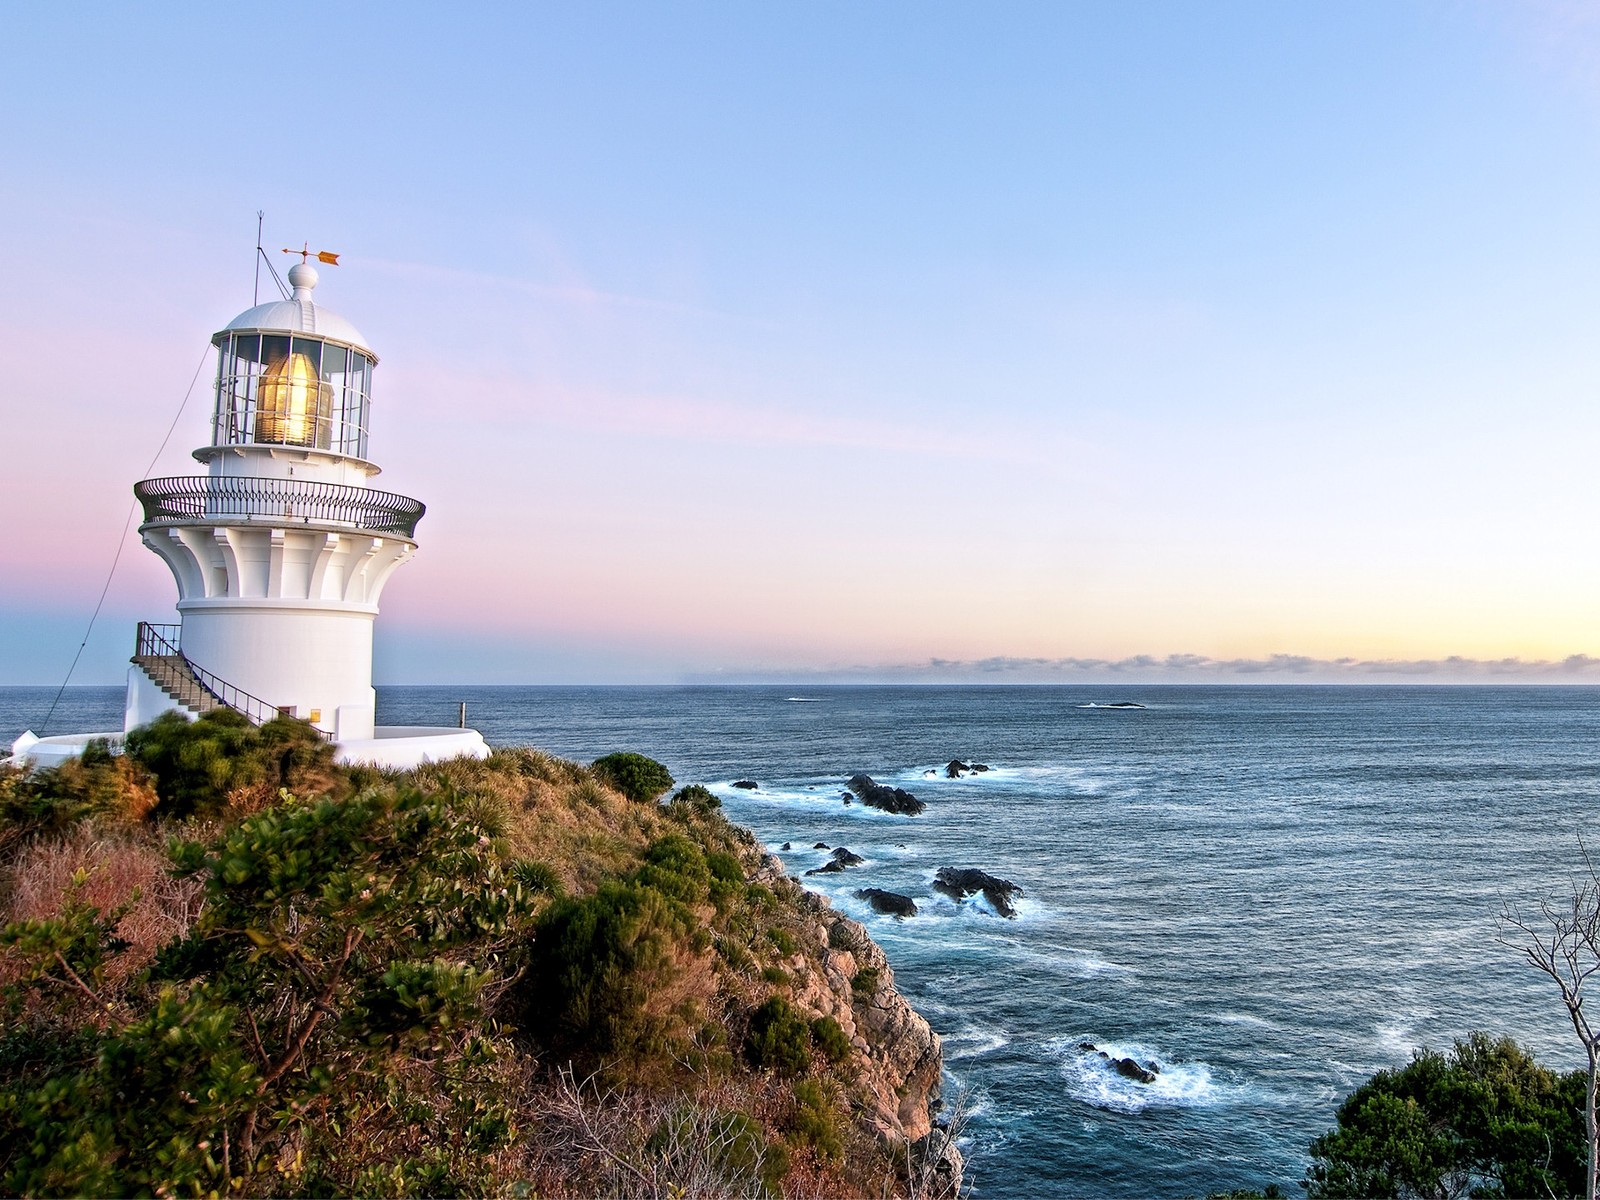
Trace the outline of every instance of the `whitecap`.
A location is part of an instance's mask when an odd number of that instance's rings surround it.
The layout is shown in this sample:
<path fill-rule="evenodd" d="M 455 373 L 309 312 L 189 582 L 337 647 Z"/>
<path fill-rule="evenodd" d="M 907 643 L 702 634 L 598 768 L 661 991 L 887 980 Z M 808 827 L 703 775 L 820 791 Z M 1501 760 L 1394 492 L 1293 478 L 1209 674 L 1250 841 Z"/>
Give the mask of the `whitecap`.
<path fill-rule="evenodd" d="M 1010 1045 L 1012 1039 L 1005 1033 L 999 1030 L 971 1025 L 967 1025 L 953 1032 L 942 1034 L 945 1062 L 953 1062 L 981 1056 Z"/>
<path fill-rule="evenodd" d="M 1080 1102 L 1112 1112 L 1133 1113 L 1152 1108 L 1205 1108 L 1231 1103 L 1243 1098 L 1244 1088 L 1218 1080 L 1208 1064 L 1198 1061 L 1170 1061 L 1145 1044 L 1097 1041 L 1087 1038 L 1060 1039 L 1046 1043 L 1046 1048 L 1058 1056 L 1059 1069 L 1071 1096 Z M 1146 1083 L 1120 1075 L 1111 1059 L 1130 1058 L 1139 1063 L 1155 1062 L 1160 1070 L 1153 1081 Z M 1097 1050 L 1084 1050 L 1080 1044 L 1092 1041 Z M 1101 1049 L 1111 1056 L 1109 1060 L 1100 1056 Z"/>

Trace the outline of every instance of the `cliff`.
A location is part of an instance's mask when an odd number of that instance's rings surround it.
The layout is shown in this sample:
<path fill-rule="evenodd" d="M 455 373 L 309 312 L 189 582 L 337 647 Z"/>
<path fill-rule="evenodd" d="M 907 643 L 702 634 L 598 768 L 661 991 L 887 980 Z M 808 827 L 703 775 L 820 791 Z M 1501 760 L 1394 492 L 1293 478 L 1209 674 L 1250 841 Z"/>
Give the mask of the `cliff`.
<path fill-rule="evenodd" d="M 218 719 L 131 739 L 127 758 L 94 755 L 54 772 L 0 774 L 0 1000 L 15 1017 L 0 1034 L 0 1186 L 19 1194 L 99 1194 L 138 1190 L 261 1194 L 488 1194 L 520 1189 L 543 1195 L 954 1195 L 960 1188 L 961 1157 L 934 1119 L 941 1072 L 940 1039 L 895 989 L 892 969 L 864 929 L 803 889 L 697 786 L 666 795 L 671 778 L 649 760 L 613 755 L 593 769 L 522 749 L 395 774 L 333 768 L 322 748 L 282 728 L 259 735 Z"/>

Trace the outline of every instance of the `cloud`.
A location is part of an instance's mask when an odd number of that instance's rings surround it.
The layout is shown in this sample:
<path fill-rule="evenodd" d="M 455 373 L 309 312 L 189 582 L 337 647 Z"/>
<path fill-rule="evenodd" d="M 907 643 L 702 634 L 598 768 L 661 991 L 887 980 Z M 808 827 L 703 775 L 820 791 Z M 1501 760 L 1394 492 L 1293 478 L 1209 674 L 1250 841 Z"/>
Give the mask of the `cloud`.
<path fill-rule="evenodd" d="M 1431 659 L 1318 658 L 1304 655 L 1275 654 L 1257 658 L 1221 658 L 1189 653 L 1161 655 L 1142 654 L 1118 658 L 996 656 L 971 660 L 936 658 L 917 663 L 863 665 L 769 674 L 772 680 L 823 682 L 1068 683 L 1125 682 L 1168 683 L 1289 682 L 1324 683 L 1432 682 L 1441 683 L 1600 682 L 1600 658 L 1578 653 L 1559 659 L 1477 659 L 1460 656 Z"/>

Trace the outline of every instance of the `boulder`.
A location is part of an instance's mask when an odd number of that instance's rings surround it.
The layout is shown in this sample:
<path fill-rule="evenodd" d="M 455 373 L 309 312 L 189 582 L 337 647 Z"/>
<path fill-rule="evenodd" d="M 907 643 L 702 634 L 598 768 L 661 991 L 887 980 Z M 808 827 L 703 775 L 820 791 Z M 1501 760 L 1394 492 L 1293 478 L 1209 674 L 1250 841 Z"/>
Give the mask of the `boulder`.
<path fill-rule="evenodd" d="M 786 841 L 781 847 L 781 851 L 787 852 L 791 850 L 792 846 L 791 842 Z"/>
<path fill-rule="evenodd" d="M 974 868 L 960 868 L 944 867 L 937 872 L 933 886 L 935 890 L 960 902 L 975 893 L 981 892 L 998 914 L 1008 918 L 1016 917 L 1012 898 L 1024 894 L 1021 886 Z"/>
<path fill-rule="evenodd" d="M 969 765 L 972 773 L 980 773 L 987 772 L 991 770 L 990 766 L 980 763 L 975 762 Z"/>
<path fill-rule="evenodd" d="M 917 815 L 925 810 L 926 805 L 910 793 L 902 789 L 878 784 L 863 772 L 850 777 L 849 790 L 865 805 L 898 815 Z"/>
<path fill-rule="evenodd" d="M 868 901 L 876 912 L 901 918 L 917 915 L 917 909 L 914 901 L 911 897 L 877 888 L 865 888 L 858 890 L 855 894 L 857 898 Z"/>
<path fill-rule="evenodd" d="M 967 764 L 958 759 L 953 759 L 946 765 L 945 772 L 947 777 L 953 779 L 961 778 L 964 773 L 970 772 L 973 769 Z"/>
<path fill-rule="evenodd" d="M 755 781 L 744 779 L 733 781 L 731 786 L 737 788 L 749 790 L 755 790 L 759 788 L 759 784 Z"/>
<path fill-rule="evenodd" d="M 830 861 L 819 867 L 808 870 L 803 873 L 807 876 L 829 873 L 842 873 L 845 868 L 842 864 L 837 861 Z"/>
<path fill-rule="evenodd" d="M 1094 1053 L 1101 1059 L 1107 1061 L 1120 1076 L 1146 1084 L 1154 1082 L 1160 1072 L 1159 1064 L 1152 1059 L 1142 1064 L 1130 1057 L 1115 1056 L 1091 1042 L 1084 1041 L 1078 1044 L 1079 1050 L 1088 1053 Z"/>
<path fill-rule="evenodd" d="M 866 862 L 864 858 L 854 853 L 844 846 L 832 850 L 832 858 L 843 866 L 854 866 Z"/>
<path fill-rule="evenodd" d="M 815 849 L 829 849 L 828 844 L 820 841 L 815 843 L 812 848 Z"/>
<path fill-rule="evenodd" d="M 1148 1069 L 1131 1058 L 1127 1057 L 1110 1059 L 1119 1075 L 1147 1084 L 1155 1081 L 1157 1073 Z"/>

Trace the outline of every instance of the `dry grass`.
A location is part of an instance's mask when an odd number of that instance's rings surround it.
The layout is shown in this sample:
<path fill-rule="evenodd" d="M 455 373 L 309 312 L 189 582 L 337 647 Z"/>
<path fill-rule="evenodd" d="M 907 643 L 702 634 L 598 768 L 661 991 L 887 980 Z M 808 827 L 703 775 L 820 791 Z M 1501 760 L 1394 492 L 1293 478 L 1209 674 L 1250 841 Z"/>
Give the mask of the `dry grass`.
<path fill-rule="evenodd" d="M 110 978 L 119 983 L 148 963 L 163 944 L 186 933 L 198 915 L 202 889 L 201 881 L 173 879 L 160 835 L 148 828 L 84 824 L 60 838 L 44 839 L 21 848 L 0 877 L 0 924 L 25 919 L 48 919 L 59 915 L 73 897 L 107 912 L 128 905 L 116 931 L 130 946 L 111 963 Z M 80 887 L 73 882 L 81 871 L 86 876 Z"/>
<path fill-rule="evenodd" d="M 487 760 L 456 759 L 419 767 L 414 776 L 425 790 L 448 788 L 492 805 L 511 858 L 546 863 L 556 870 L 568 892 L 591 893 L 603 880 L 616 877 L 636 865 L 645 847 L 669 830 L 656 805 L 633 802 L 600 781 L 587 767 L 533 750 L 499 750 Z"/>

